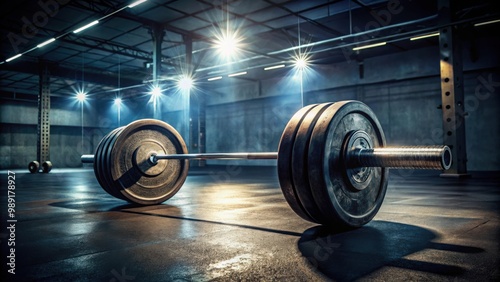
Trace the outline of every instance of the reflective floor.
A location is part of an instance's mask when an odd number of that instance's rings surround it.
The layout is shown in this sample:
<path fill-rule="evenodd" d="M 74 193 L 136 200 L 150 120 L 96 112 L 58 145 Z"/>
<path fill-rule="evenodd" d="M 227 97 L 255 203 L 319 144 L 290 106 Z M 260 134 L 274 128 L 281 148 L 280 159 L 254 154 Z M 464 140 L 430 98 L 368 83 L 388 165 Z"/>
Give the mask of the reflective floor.
<path fill-rule="evenodd" d="M 129 205 L 108 195 L 102 190 L 89 169 L 63 170 L 54 169 L 50 174 L 32 174 L 16 170 L 15 209 L 15 275 L 8 273 L 9 240 L 12 236 L 11 229 L 1 228 L 2 264 L 2 278 L 7 275 L 8 281 L 227 281 L 231 280 L 264 281 L 371 280 L 398 281 L 406 280 L 476 281 L 499 280 L 500 179 L 492 174 L 475 173 L 472 178 L 464 180 L 439 178 L 438 173 L 393 171 L 386 198 L 380 211 L 373 221 L 364 227 L 353 231 L 332 231 L 302 220 L 289 208 L 280 191 L 274 167 L 226 167 L 222 166 L 193 170 L 178 194 L 163 205 L 143 207 Z M 7 223 L 7 171 L 1 171 L 2 227 Z"/>

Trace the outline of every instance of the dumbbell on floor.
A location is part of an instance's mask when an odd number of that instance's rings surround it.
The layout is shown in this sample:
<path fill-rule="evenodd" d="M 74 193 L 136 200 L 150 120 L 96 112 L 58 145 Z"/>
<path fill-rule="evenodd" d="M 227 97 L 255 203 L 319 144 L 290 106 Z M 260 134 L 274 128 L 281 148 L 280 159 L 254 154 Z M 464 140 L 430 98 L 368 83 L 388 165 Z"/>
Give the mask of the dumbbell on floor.
<path fill-rule="evenodd" d="M 30 172 L 31 173 L 35 173 L 39 172 L 40 166 L 39 162 L 37 161 L 33 161 L 29 163 L 28 168 Z M 42 164 L 42 172 L 44 173 L 48 173 L 51 171 L 52 167 L 52 163 L 49 161 L 44 161 Z"/>
<path fill-rule="evenodd" d="M 133 122 L 126 126 L 115 129 L 103 138 L 97 147 L 94 155 L 82 155 L 82 163 L 94 163 L 94 170 L 97 180 L 106 192 L 115 197 L 143 205 L 159 204 L 174 196 L 186 180 L 189 166 L 188 159 L 277 159 L 278 176 L 282 191 L 291 208 L 301 217 L 312 222 L 328 225 L 339 225 L 353 227 L 359 227 L 369 222 L 378 211 L 385 196 L 388 180 L 388 168 L 429 169 L 447 169 L 451 166 L 452 158 L 450 149 L 445 146 L 386 147 L 385 137 L 380 124 L 375 115 L 365 104 L 357 101 L 341 101 L 343 102 L 309 105 L 299 110 L 287 124 L 281 138 L 278 152 L 248 153 L 214 153 L 188 154 L 184 141 L 175 129 L 162 121 L 145 119 Z"/>

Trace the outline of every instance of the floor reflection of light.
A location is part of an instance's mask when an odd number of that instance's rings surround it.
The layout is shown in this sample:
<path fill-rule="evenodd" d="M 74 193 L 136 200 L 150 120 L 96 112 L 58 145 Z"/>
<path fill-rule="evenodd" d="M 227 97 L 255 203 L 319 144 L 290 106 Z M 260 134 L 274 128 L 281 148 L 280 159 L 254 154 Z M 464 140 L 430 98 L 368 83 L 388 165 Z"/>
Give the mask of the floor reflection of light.
<path fill-rule="evenodd" d="M 93 196 L 94 189 L 90 189 L 88 186 L 84 185 L 76 185 L 71 188 L 71 197 L 77 199 L 88 199 L 88 198 Z"/>

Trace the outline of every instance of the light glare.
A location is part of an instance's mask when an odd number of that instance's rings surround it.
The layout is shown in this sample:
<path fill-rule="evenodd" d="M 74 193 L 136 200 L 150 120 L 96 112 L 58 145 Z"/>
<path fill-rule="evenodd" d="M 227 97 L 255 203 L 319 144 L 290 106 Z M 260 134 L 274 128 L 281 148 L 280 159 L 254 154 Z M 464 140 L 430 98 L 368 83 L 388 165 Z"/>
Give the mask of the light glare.
<path fill-rule="evenodd" d="M 152 92 L 150 92 L 153 97 L 156 98 L 160 96 L 161 96 L 162 92 L 161 88 L 157 86 L 154 86 L 151 91 Z"/>
<path fill-rule="evenodd" d="M 295 67 L 299 69 L 303 69 L 307 67 L 307 60 L 304 58 L 298 58 L 295 63 Z"/>
<path fill-rule="evenodd" d="M 193 85 L 193 81 L 192 78 L 185 76 L 178 81 L 178 87 L 183 90 L 187 90 L 191 89 Z"/>
<path fill-rule="evenodd" d="M 218 51 L 220 56 L 226 58 L 230 58 L 236 56 L 241 46 L 240 45 L 241 40 L 237 37 L 236 33 L 229 33 L 229 32 L 219 37 L 215 43 L 215 47 L 216 47 Z"/>
<path fill-rule="evenodd" d="M 86 98 L 86 93 L 84 92 L 78 92 L 76 96 L 77 100 L 80 102 L 84 102 Z"/>
<path fill-rule="evenodd" d="M 115 105 L 120 106 L 122 102 L 122 99 L 120 98 L 115 98 L 114 103 Z"/>

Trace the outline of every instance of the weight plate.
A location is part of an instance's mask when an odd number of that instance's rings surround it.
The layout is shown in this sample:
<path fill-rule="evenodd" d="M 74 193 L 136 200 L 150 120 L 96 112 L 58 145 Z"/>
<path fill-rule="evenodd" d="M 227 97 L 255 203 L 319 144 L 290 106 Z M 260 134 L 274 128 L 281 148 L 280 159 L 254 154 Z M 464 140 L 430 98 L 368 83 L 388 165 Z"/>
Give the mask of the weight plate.
<path fill-rule="evenodd" d="M 284 130 L 279 143 L 277 164 L 279 183 L 284 196 L 289 205 L 295 213 L 304 219 L 313 222 L 317 222 L 312 218 L 311 218 L 302 205 L 298 197 L 294 187 L 292 175 L 292 153 L 296 135 L 300 125 L 305 115 L 312 109 L 318 105 L 313 104 L 302 108 L 296 112 L 287 124 Z"/>
<path fill-rule="evenodd" d="M 307 160 L 310 138 L 316 122 L 325 109 L 333 103 L 325 103 L 318 105 L 309 111 L 305 116 L 299 126 L 296 134 L 292 152 L 292 160 L 291 164 L 293 184 L 295 191 L 304 209 L 311 218 L 316 222 L 324 222 L 325 220 L 313 197 L 308 177 L 308 167 Z"/>
<path fill-rule="evenodd" d="M 39 170 L 39 162 L 37 161 L 33 161 L 29 163 L 28 168 L 31 174 L 32 173 L 37 173 Z"/>
<path fill-rule="evenodd" d="M 106 173 L 104 170 L 105 165 L 104 162 L 104 152 L 107 147 L 109 143 L 108 141 L 113 134 L 121 128 L 117 128 L 112 131 L 103 137 L 99 143 L 94 154 L 94 172 L 99 183 L 104 190 L 109 194 L 114 196 L 111 191 L 111 187 L 112 183 L 110 183 L 106 177 Z"/>
<path fill-rule="evenodd" d="M 43 173 L 49 173 L 51 171 L 52 167 L 52 163 L 49 161 L 44 161 L 42 164 L 42 169 Z"/>
<path fill-rule="evenodd" d="M 359 227 L 369 222 L 379 210 L 385 195 L 388 181 L 388 169 L 382 168 L 373 168 L 363 189 L 353 189 L 351 181 L 346 179 L 345 166 L 342 148 L 346 140 L 353 132 L 362 131 L 369 136 L 374 147 L 385 147 L 385 137 L 380 124 L 375 115 L 367 105 L 357 101 L 343 101 L 332 105 L 322 113 L 313 130 L 308 155 L 308 165 L 309 179 L 315 201 L 322 212 L 328 220 L 320 223 L 327 225 L 340 225 L 352 227 Z"/>
<path fill-rule="evenodd" d="M 119 128 L 110 135 L 108 140 L 103 149 L 103 172 L 106 178 L 106 182 L 108 183 L 109 187 L 109 193 L 113 196 L 120 199 L 127 200 L 120 191 L 122 187 L 116 183 L 111 176 L 112 159 L 111 158 L 112 150 L 118 136 L 123 130 L 125 128 L 124 126 Z"/>
<path fill-rule="evenodd" d="M 129 124 L 117 135 L 109 157 L 110 163 L 111 179 L 120 189 L 120 193 L 128 200 L 135 203 L 146 205 L 161 203 L 175 195 L 186 179 L 189 167 L 189 161 L 176 159 L 159 161 L 157 165 L 150 164 L 148 159 L 151 154 L 187 154 L 187 148 L 180 134 L 171 126 L 161 121 L 148 119 L 136 121 Z"/>

